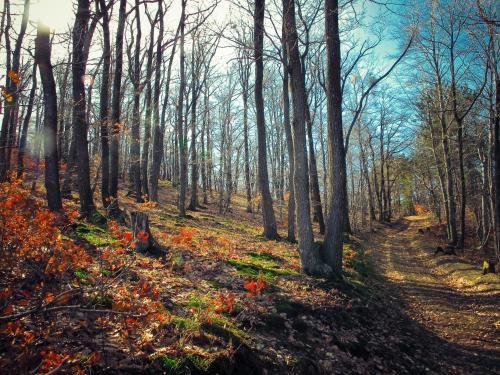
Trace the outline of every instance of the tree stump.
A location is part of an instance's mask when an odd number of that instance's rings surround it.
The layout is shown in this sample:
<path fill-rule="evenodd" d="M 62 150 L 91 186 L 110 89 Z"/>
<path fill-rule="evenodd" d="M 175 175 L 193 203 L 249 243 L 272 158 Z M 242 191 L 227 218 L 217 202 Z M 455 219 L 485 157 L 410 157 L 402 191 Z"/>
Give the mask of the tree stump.
<path fill-rule="evenodd" d="M 136 245 L 136 250 L 142 253 L 149 253 L 156 256 L 160 256 L 165 255 L 167 249 L 162 246 L 156 241 L 151 233 L 149 225 L 149 219 L 148 215 L 142 212 L 134 211 L 130 213 L 131 224 L 131 228 L 133 232 L 135 245 Z"/>

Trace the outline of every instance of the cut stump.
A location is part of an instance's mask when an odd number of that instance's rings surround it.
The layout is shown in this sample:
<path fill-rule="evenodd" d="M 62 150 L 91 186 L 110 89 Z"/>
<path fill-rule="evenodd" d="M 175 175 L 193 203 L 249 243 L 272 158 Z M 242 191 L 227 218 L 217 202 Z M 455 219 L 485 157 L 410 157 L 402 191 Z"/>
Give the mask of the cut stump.
<path fill-rule="evenodd" d="M 166 254 L 166 248 L 162 246 L 156 241 L 151 233 L 149 225 L 149 218 L 147 214 L 142 212 L 136 211 L 132 211 L 130 214 L 131 224 L 131 228 L 133 232 L 136 250 L 142 253 L 148 253 L 157 256 L 161 256 Z"/>

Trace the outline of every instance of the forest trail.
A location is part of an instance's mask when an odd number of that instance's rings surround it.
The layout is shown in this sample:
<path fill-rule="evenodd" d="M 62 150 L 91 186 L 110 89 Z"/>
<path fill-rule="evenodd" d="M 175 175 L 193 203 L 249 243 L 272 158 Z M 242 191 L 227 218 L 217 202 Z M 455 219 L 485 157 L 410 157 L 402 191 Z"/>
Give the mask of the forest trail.
<path fill-rule="evenodd" d="M 466 263 L 454 256 L 435 256 L 434 252 L 436 245 L 442 245 L 435 231 L 426 232 L 430 224 L 427 217 L 413 216 L 393 225 L 381 227 L 368 244 L 369 248 L 368 254 L 372 260 L 377 271 L 383 278 L 383 283 L 390 298 L 396 298 L 403 303 L 402 308 L 409 317 L 431 333 L 428 339 L 439 342 L 428 343 L 442 353 L 443 359 L 447 358 L 456 367 L 457 373 L 500 373 L 500 342 L 499 338 L 500 322 L 500 276 L 492 274 L 483 275 L 478 266 Z M 424 229 L 424 235 L 418 232 L 419 228 Z"/>

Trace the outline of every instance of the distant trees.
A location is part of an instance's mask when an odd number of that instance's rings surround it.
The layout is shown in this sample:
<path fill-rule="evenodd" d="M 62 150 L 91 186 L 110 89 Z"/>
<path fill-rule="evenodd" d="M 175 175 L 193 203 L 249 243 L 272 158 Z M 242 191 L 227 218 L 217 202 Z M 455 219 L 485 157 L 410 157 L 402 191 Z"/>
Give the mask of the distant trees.
<path fill-rule="evenodd" d="M 464 247 L 467 229 L 466 225 L 468 200 L 471 193 L 467 188 L 467 182 L 472 183 L 474 174 L 482 174 L 482 215 L 477 216 L 481 229 L 489 227 L 489 217 L 490 205 L 485 204 L 493 189 L 489 184 L 490 173 L 487 167 L 494 164 L 490 158 L 491 152 L 485 152 L 485 148 L 491 149 L 490 141 L 483 139 L 489 132 L 493 132 L 493 127 L 483 132 L 478 132 L 478 142 L 476 152 L 471 153 L 471 133 L 466 130 L 473 124 L 482 124 L 478 117 L 481 103 L 485 103 L 483 93 L 487 84 L 490 66 L 487 58 L 477 46 L 481 46 L 473 36 L 479 32 L 482 39 L 487 35 L 484 26 L 476 23 L 473 6 L 464 6 L 453 1 L 445 1 L 437 3 L 424 3 L 421 8 L 428 17 L 428 21 L 423 22 L 419 32 L 417 61 L 421 62 L 420 71 L 428 80 L 422 86 L 418 107 L 425 131 L 431 139 L 431 147 L 434 157 L 437 183 L 432 182 L 431 186 L 437 185 L 440 189 L 439 202 L 434 204 L 440 216 L 442 204 L 449 242 L 460 248 Z M 482 165 L 482 171 L 472 168 L 473 155 L 479 155 L 478 165 Z M 437 194 L 432 192 L 433 200 L 437 198 Z M 483 240 L 488 236 L 483 232 Z"/>

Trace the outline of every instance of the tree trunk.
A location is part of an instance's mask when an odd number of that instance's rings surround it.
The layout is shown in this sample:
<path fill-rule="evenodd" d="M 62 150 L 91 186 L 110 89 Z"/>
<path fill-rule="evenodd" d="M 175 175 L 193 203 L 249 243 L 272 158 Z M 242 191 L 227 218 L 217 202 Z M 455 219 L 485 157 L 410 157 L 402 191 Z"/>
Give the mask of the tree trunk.
<path fill-rule="evenodd" d="M 186 196 L 187 180 L 187 140 L 184 134 L 184 98 L 186 81 L 185 78 L 185 53 L 184 49 L 185 37 L 185 14 L 186 0 L 182 0 L 181 28 L 180 39 L 180 78 L 177 114 L 177 132 L 179 152 L 179 191 L 178 202 L 179 216 L 184 217 L 186 214 L 185 200 Z"/>
<path fill-rule="evenodd" d="M 331 183 L 329 187 L 329 207 L 324 240 L 325 260 L 337 275 L 341 276 L 342 268 L 343 233 L 345 225 L 345 215 L 347 202 L 346 181 L 346 167 L 343 136 L 342 115 L 341 66 L 338 0 L 325 0 L 325 33 L 327 56 L 327 109 L 329 173 Z"/>
<path fill-rule="evenodd" d="M 165 121 L 166 107 L 168 106 L 170 78 L 171 69 L 173 58 L 175 52 L 176 42 L 174 43 L 167 71 L 166 80 L 166 87 L 162 115 L 160 120 L 159 108 L 160 102 L 161 75 L 162 49 L 164 26 L 164 22 L 163 1 L 158 2 L 158 10 L 160 26 L 157 41 L 155 72 L 154 95 L 154 124 L 153 141 L 152 160 L 151 171 L 149 177 L 150 188 L 149 193 L 151 201 L 158 202 L 158 182 L 161 163 L 164 153 L 163 147 L 166 119 Z"/>
<path fill-rule="evenodd" d="M 131 128 L 130 161 L 130 171 L 136 202 L 142 202 L 141 167 L 141 159 L 140 128 L 141 122 L 140 103 L 142 87 L 141 76 L 141 39 L 142 35 L 141 28 L 139 0 L 135 0 L 135 10 L 136 32 L 134 58 L 130 76 L 134 87 L 133 102 L 133 118 Z M 151 48 L 148 53 L 148 61 L 147 78 L 149 83 L 150 77 L 150 67 L 152 56 Z M 150 84 L 148 83 L 149 96 L 150 94 Z"/>
<path fill-rule="evenodd" d="M 120 213 L 118 199 L 118 193 L 119 159 L 120 140 L 121 122 L 121 102 L 122 98 L 121 91 L 121 85 L 123 65 L 123 35 L 125 26 L 126 10 L 127 0 L 120 0 L 119 11 L 119 16 L 117 28 L 116 43 L 114 80 L 112 90 L 113 94 L 111 120 L 111 127 L 110 160 L 109 192 L 111 201 L 108 207 L 108 214 L 112 217 L 119 217 Z"/>
<path fill-rule="evenodd" d="M 165 90 L 161 123 L 160 125 L 156 120 L 155 125 L 152 156 L 153 157 L 150 176 L 151 194 L 151 200 L 158 202 L 158 182 L 160 173 L 161 161 L 163 159 L 164 151 L 164 141 L 166 122 L 165 116 L 169 98 L 170 90 L 170 84 L 171 70 L 175 54 L 177 43 L 177 38 L 180 26 L 177 31 L 169 61 L 165 81 Z M 157 49 L 155 73 L 155 100 L 157 107 L 159 103 L 159 98 L 156 100 L 158 89 L 158 98 L 159 96 L 161 68 L 159 64 L 162 58 L 162 48 L 164 24 L 162 4 L 160 1 L 159 6 L 161 11 L 160 14 L 160 29 L 157 44 Z"/>
<path fill-rule="evenodd" d="M 73 60 L 72 69 L 73 91 L 73 126 L 76 155 L 76 160 L 78 179 L 78 186 L 80 201 L 80 215 L 87 219 L 92 219 L 94 214 L 95 210 L 90 183 L 90 171 L 87 136 L 86 105 L 86 100 L 84 82 L 84 78 L 87 60 L 84 51 L 84 43 L 88 35 L 88 24 L 90 16 L 90 5 L 89 0 L 78 0 L 78 7 L 73 32 Z"/>
<path fill-rule="evenodd" d="M 142 212 L 136 211 L 132 211 L 130 214 L 130 218 L 131 226 L 133 233 L 135 246 L 135 250 L 136 250 L 142 253 L 149 253 L 156 256 L 160 256 L 165 255 L 166 249 L 157 242 L 154 238 L 150 230 L 149 223 L 149 219 L 148 215 Z"/>
<path fill-rule="evenodd" d="M 250 164 L 249 160 L 250 156 L 249 151 L 248 122 L 248 105 L 249 75 L 250 65 L 248 57 L 245 52 L 245 56 L 241 58 L 245 60 L 240 63 L 240 73 L 242 89 L 243 107 L 243 124 L 244 146 L 244 169 L 245 183 L 246 199 L 247 203 L 246 212 L 251 213 L 252 211 L 252 199 L 250 177 Z"/>
<path fill-rule="evenodd" d="M 494 172 L 494 190 L 495 202 L 494 206 L 495 214 L 494 216 L 495 220 L 495 230 L 496 252 L 497 259 L 500 258 L 500 81 L 498 72 L 495 69 L 495 100 L 494 123 Z"/>
<path fill-rule="evenodd" d="M 146 85 L 146 96 L 145 100 L 146 112 L 146 120 L 144 130 L 144 138 L 141 161 L 140 172 L 142 179 L 142 190 L 146 196 L 149 196 L 148 168 L 149 164 L 149 156 L 151 136 L 152 119 L 153 115 L 152 101 L 153 89 L 152 85 L 153 75 L 152 67 L 153 63 L 154 41 L 154 35 L 156 19 L 151 23 L 150 39 L 150 44 L 148 49 L 148 53 L 146 73 L 147 84 Z M 157 12 L 157 17 L 160 15 Z"/>
<path fill-rule="evenodd" d="M 57 97 L 52 65 L 50 59 L 51 55 L 50 44 L 50 32 L 49 27 L 39 22 L 37 29 L 37 35 L 35 45 L 35 63 L 39 66 L 44 95 L 44 101 L 45 105 L 44 116 L 44 144 L 45 166 L 45 186 L 47 194 L 48 208 L 53 211 L 58 211 L 62 210 L 62 204 L 59 181 L 59 172 L 57 152 Z"/>
<path fill-rule="evenodd" d="M 210 88 L 206 87 L 204 99 L 204 110 L 202 130 L 201 139 L 202 156 L 201 165 L 201 173 L 203 196 L 203 204 L 208 204 L 208 198 L 207 189 L 208 191 L 207 182 L 207 177 L 206 173 L 208 157 L 205 148 L 205 137 L 208 118 L 209 94 L 208 92 Z"/>
<path fill-rule="evenodd" d="M 0 132 L 0 181 L 4 181 L 7 177 L 7 173 L 10 168 L 10 160 L 15 138 L 15 131 L 12 131 L 15 127 L 17 119 L 19 95 L 18 90 L 18 83 L 7 75 L 6 80 L 7 91 L 12 97 L 12 102 L 5 106 L 5 111 Z M 30 0 L 25 0 L 24 4 L 23 13 L 20 29 L 12 55 L 12 65 L 10 65 L 10 41 L 7 29 L 5 33 L 6 41 L 7 63 L 6 65 L 8 73 L 11 69 L 14 73 L 19 74 L 21 55 L 21 49 L 28 22 L 30 9 Z M 6 1 L 5 7 L 8 13 L 7 16 L 8 23 L 7 28 L 10 28 L 10 1 Z M 50 58 L 50 50 L 49 55 Z"/>
<path fill-rule="evenodd" d="M 317 167 L 316 158 L 314 148 L 313 136 L 312 131 L 312 121 L 310 115 L 309 106 L 307 102 L 307 96 L 305 99 L 306 103 L 305 104 L 307 130 L 307 134 L 309 150 L 309 174 L 310 178 L 311 194 L 313 209 L 314 219 L 318 222 L 320 229 L 320 234 L 324 234 L 325 230 L 325 225 L 323 216 L 319 186 Z"/>
<path fill-rule="evenodd" d="M 195 55 L 200 54 L 199 46 L 196 46 L 196 34 L 193 34 L 192 58 L 191 71 L 191 91 L 192 89 L 191 96 L 191 192 L 189 210 L 195 210 L 199 206 L 198 199 L 198 166 L 196 146 L 197 118 L 197 110 L 198 88 L 199 72 L 197 71 L 200 66 L 198 59 L 200 58 Z"/>
<path fill-rule="evenodd" d="M 331 268 L 322 262 L 318 247 L 315 246 L 310 215 L 308 176 L 305 125 L 305 83 L 300 60 L 298 44 L 298 36 L 296 26 L 294 0 L 283 0 L 283 20 L 285 31 L 285 38 L 289 62 L 288 65 L 290 76 L 293 108 L 294 112 L 293 128 L 294 160 L 294 178 L 295 198 L 297 210 L 298 239 L 302 268 L 307 274 L 325 276 L 331 276 Z"/>
<path fill-rule="evenodd" d="M 255 69 L 255 85 L 254 89 L 255 97 L 256 117 L 258 148 L 258 177 L 260 190 L 262 198 L 264 235 L 267 239 L 276 239 L 279 237 L 277 231 L 273 207 L 272 198 L 269 189 L 269 185 L 267 159 L 266 134 L 263 95 L 263 45 L 265 0 L 255 0 L 254 27 L 254 47 Z"/>
<path fill-rule="evenodd" d="M 285 29 L 283 24 L 282 44 L 283 56 L 283 88 L 282 86 L 283 94 L 283 119 L 289 164 L 289 176 L 288 181 L 289 189 L 288 206 L 287 221 L 288 231 L 287 240 L 291 242 L 296 242 L 295 233 L 295 204 L 294 181 L 294 161 L 293 142 L 290 118 L 289 87 L 289 80 L 287 48 L 285 39 L 286 35 Z"/>
<path fill-rule="evenodd" d="M 102 28 L 103 32 L 103 69 L 101 81 L 100 102 L 100 115 L 101 161 L 102 176 L 101 183 L 101 198 L 103 206 L 107 208 L 109 195 L 109 174 L 110 170 L 109 151 L 109 138 L 108 133 L 110 121 L 109 120 L 109 88 L 110 78 L 111 56 L 110 34 L 109 27 L 109 16 L 108 11 L 106 8 L 105 0 L 100 0 L 100 9 L 103 14 Z"/>
<path fill-rule="evenodd" d="M 31 118 L 33 107 L 35 97 L 37 89 L 37 67 L 36 63 L 33 64 L 32 81 L 32 86 L 30 91 L 28 104 L 26 113 L 24 117 L 22 129 L 21 136 L 19 144 L 19 150 L 17 160 L 17 175 L 19 179 L 24 171 L 24 159 L 26 147 L 29 125 Z"/>

